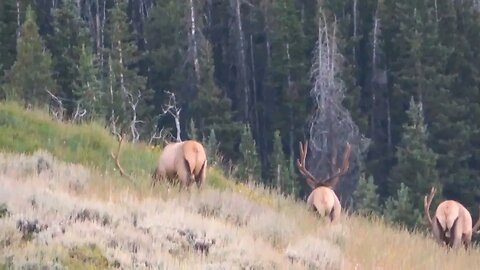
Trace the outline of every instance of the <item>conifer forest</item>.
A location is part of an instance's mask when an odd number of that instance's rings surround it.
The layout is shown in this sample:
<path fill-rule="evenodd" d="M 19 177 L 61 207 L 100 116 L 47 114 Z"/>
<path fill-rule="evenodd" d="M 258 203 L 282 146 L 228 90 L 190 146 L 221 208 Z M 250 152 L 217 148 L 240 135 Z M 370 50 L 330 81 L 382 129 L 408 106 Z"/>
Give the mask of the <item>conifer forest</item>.
<path fill-rule="evenodd" d="M 129 141 L 162 144 L 166 141 L 196 139 L 205 142 L 210 162 L 222 167 L 241 181 L 254 180 L 303 199 L 310 189 L 296 167 L 300 142 L 309 141 L 307 166 L 313 174 L 324 177 L 335 172 L 348 141 L 352 146 L 349 172 L 339 181 L 336 191 L 344 205 L 376 211 L 381 208 L 398 210 L 386 212 L 407 224 L 415 224 L 423 215 L 411 215 L 411 209 L 423 210 L 423 196 L 435 185 L 440 191 L 435 199 L 446 198 L 458 200 L 477 215 L 477 205 L 480 201 L 480 1 L 474 0 L 121 0 L 0 0 L 0 100 L 14 101 L 25 106 L 46 108 L 55 119 L 77 123 L 96 120 L 115 134 L 125 133 Z"/>

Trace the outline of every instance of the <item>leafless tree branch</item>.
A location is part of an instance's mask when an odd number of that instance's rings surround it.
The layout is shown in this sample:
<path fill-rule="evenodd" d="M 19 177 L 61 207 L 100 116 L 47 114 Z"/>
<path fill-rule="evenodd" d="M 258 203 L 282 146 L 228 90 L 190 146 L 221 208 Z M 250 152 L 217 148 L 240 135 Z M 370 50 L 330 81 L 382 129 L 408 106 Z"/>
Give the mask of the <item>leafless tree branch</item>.
<path fill-rule="evenodd" d="M 175 120 L 176 132 L 176 141 L 179 142 L 181 141 L 181 137 L 180 122 L 180 113 L 182 109 L 177 106 L 177 102 L 176 99 L 175 94 L 169 91 L 163 91 L 169 96 L 169 100 L 167 104 L 162 106 L 162 115 L 170 114 L 174 119 Z"/>

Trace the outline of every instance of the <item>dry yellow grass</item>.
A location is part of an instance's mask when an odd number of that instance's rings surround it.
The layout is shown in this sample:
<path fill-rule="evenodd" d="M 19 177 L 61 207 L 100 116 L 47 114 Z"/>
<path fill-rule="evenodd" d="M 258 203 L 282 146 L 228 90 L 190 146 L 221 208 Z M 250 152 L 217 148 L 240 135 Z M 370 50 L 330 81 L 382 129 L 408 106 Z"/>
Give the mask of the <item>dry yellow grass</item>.
<path fill-rule="evenodd" d="M 328 224 L 306 210 L 305 204 L 276 194 L 260 187 L 228 183 L 228 188 L 220 190 L 207 187 L 201 190 L 179 191 L 175 188 L 167 189 L 164 185 L 152 191 L 147 183 L 127 184 L 117 176 L 102 174 L 84 167 L 59 161 L 46 152 L 37 152 L 32 155 L 0 154 L 0 204 L 5 203 L 10 214 L 0 219 L 0 265 L 14 265 L 16 269 L 25 266 L 39 265 L 59 269 L 80 266 L 84 269 L 115 268 L 130 269 L 475 269 L 480 263 L 480 251 L 476 248 L 467 251 L 461 250 L 449 252 L 439 246 L 428 236 L 413 234 L 386 225 L 380 220 L 373 220 L 352 216 L 345 216 L 337 226 Z M 17 228 L 18 220 L 38 220 L 40 231 L 27 236 Z M 197 244 L 211 244 L 208 255 L 199 253 Z"/>

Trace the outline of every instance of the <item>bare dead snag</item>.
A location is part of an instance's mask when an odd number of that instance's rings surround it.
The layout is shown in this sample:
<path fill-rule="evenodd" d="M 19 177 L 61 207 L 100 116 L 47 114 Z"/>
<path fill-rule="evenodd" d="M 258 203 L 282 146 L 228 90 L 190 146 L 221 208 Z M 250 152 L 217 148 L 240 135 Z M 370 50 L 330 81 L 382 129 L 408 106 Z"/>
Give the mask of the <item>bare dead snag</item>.
<path fill-rule="evenodd" d="M 125 177 L 132 181 L 133 181 L 133 178 L 131 176 L 127 174 L 121 165 L 120 160 L 120 152 L 122 143 L 125 137 L 124 133 L 122 136 L 119 136 L 119 142 L 116 155 L 112 150 L 111 155 L 112 159 L 113 157 L 114 162 L 120 173 L 120 175 Z"/>

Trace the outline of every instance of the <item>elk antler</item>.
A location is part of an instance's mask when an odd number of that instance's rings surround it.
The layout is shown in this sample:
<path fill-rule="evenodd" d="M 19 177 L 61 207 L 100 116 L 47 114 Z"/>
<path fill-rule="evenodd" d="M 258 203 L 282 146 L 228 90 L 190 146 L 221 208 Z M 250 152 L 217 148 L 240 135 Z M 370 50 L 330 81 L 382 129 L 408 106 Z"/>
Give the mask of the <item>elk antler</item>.
<path fill-rule="evenodd" d="M 121 175 L 127 178 L 132 181 L 133 180 L 132 177 L 125 173 L 125 172 L 120 163 L 119 159 L 120 155 L 120 151 L 122 143 L 124 139 L 125 135 L 123 134 L 122 136 L 118 136 L 120 137 L 118 146 L 117 151 L 117 152 L 115 155 L 112 150 L 111 155 L 112 157 L 115 162 L 116 167 L 118 168 Z"/>
<path fill-rule="evenodd" d="M 308 149 L 308 140 L 305 144 L 299 143 L 300 147 L 300 159 L 297 159 L 297 166 L 302 175 L 306 177 L 307 183 L 312 189 L 314 189 L 320 186 L 326 186 L 331 187 L 335 186 L 338 181 L 339 177 L 346 173 L 349 167 L 349 159 L 351 152 L 351 145 L 347 142 L 346 148 L 344 154 L 342 166 L 338 168 L 337 173 L 329 177 L 320 180 L 315 177 L 306 169 L 305 165 L 305 161 Z"/>
<path fill-rule="evenodd" d="M 341 167 L 337 169 L 337 173 L 327 178 L 322 180 L 323 185 L 333 187 L 338 183 L 339 177 L 343 175 L 348 171 L 349 167 L 349 160 L 351 153 L 351 143 L 347 142 L 343 158 L 342 166 Z M 336 159 L 333 163 L 334 164 L 336 163 Z"/>
<path fill-rule="evenodd" d="M 430 215 L 430 211 L 429 211 L 431 203 L 436 192 L 436 188 L 434 187 L 432 187 L 430 193 L 431 194 L 425 195 L 424 200 L 424 208 L 425 214 L 430 225 L 432 225 L 432 219 Z"/>
<path fill-rule="evenodd" d="M 477 221 L 473 227 L 472 230 L 473 233 L 476 233 L 480 227 L 480 206 L 479 209 L 479 217 Z"/>
<path fill-rule="evenodd" d="M 308 140 L 307 140 L 304 145 L 302 142 L 299 142 L 299 145 L 300 157 L 297 161 L 297 166 L 301 174 L 305 177 L 306 177 L 307 184 L 313 189 L 315 189 L 316 188 L 318 184 L 318 180 L 306 169 L 305 165 L 305 161 L 308 150 Z"/>

